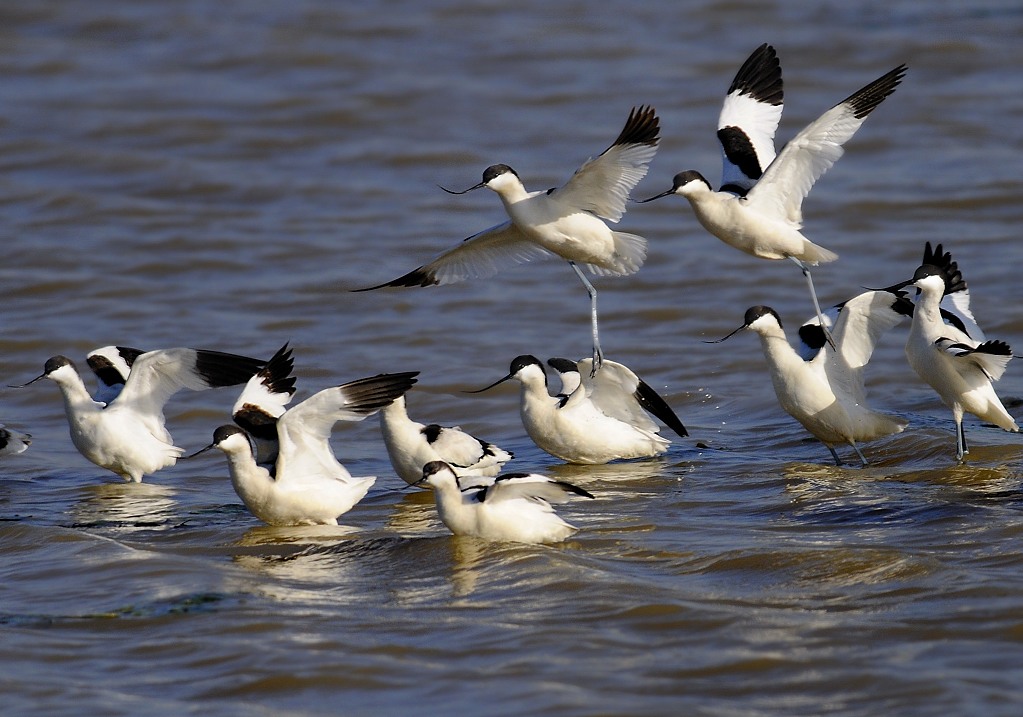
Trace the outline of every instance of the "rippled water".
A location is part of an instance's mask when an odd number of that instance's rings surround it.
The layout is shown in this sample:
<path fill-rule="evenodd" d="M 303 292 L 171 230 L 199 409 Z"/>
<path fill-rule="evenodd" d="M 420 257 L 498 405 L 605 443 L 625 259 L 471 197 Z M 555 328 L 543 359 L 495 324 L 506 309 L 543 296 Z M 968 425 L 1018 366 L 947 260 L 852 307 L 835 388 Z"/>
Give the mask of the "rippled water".
<path fill-rule="evenodd" d="M 805 205 L 806 232 L 842 257 L 814 273 L 824 303 L 908 277 L 928 240 L 946 242 L 972 285 L 975 313 L 990 335 L 1023 346 L 1018 278 L 1023 110 L 1023 11 L 1016 2 L 524 2 L 347 4 L 303 2 L 64 3 L 43 1 L 0 8 L 0 206 L 5 226 L 3 384 L 24 383 L 55 353 L 77 357 L 110 342 L 141 347 L 201 346 L 267 357 L 286 340 L 295 347 L 300 394 L 388 369 L 423 372 L 409 402 L 413 417 L 463 426 L 517 453 L 513 466 L 580 483 L 598 499 L 563 511 L 582 530 L 566 544 L 536 547 L 451 539 L 426 494 L 400 490 L 373 420 L 335 431 L 337 453 L 356 474 L 378 474 L 378 484 L 338 529 L 271 529 L 257 523 L 235 497 L 219 455 L 177 465 L 138 485 L 123 485 L 76 454 L 53 385 L 0 391 L 0 420 L 35 435 L 31 450 L 0 465 L 0 680 L 5 714 L 270 714 L 1016 715 L 1023 700 L 1023 522 L 1019 437 L 968 421 L 972 453 L 956 466 L 950 414 L 908 368 L 902 353 L 905 326 L 885 337 L 869 370 L 872 403 L 912 421 L 905 433 L 867 446 L 868 469 L 839 468 L 777 404 L 754 336 L 705 345 L 738 325 L 748 305 L 771 304 L 792 328 L 810 313 L 800 275 L 790 264 L 754 261 L 703 233 L 680 198 L 632 208 L 621 227 L 650 239 L 649 262 L 635 277 L 599 281 L 603 339 L 608 356 L 629 364 L 666 396 L 693 434 L 661 459 L 598 467 L 564 466 L 532 446 L 519 423 L 515 388 L 465 396 L 502 375 L 515 354 L 584 356 L 589 350 L 587 299 L 568 267 L 555 261 L 507 270 L 494 279 L 422 291 L 347 293 L 401 274 L 504 215 L 488 191 L 452 198 L 435 186 L 470 187 L 489 163 L 509 163 L 532 189 L 556 185 L 615 137 L 632 105 L 653 103 L 662 119 L 662 148 L 636 195 L 656 194 L 684 167 L 719 172 L 714 128 L 722 94 L 741 60 L 764 40 L 778 47 L 787 81 L 781 141 L 855 89 L 903 61 L 911 67 L 905 83 L 869 120 Z M 168 425 L 186 450 L 204 446 L 235 398 L 230 391 L 176 396 L 168 409 Z M 1018 365 L 997 386 L 1013 414 L 1023 402 Z"/>

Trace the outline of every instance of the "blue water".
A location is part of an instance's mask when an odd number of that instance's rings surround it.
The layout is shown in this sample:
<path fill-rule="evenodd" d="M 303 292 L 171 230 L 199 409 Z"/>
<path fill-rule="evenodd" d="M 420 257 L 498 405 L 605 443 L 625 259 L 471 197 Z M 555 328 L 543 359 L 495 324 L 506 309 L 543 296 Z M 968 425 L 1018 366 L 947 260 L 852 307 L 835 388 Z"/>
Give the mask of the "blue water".
<path fill-rule="evenodd" d="M 954 2 L 385 3 L 354 7 L 322 2 L 60 3 L 0 8 L 0 201 L 5 237 L 2 385 L 25 383 L 56 353 L 78 360 L 98 345 L 207 347 L 268 358 L 286 340 L 294 346 L 300 395 L 382 371 L 422 371 L 408 405 L 414 419 L 460 425 L 517 453 L 508 469 L 538 471 L 580 484 L 598 498 L 560 509 L 581 531 L 564 545 L 522 546 L 451 538 L 426 494 L 403 489 L 388 463 L 375 419 L 335 430 L 335 452 L 352 473 L 379 476 L 370 495 L 334 528 L 270 529 L 249 515 L 233 492 L 220 454 L 183 462 L 131 486 L 87 462 L 71 445 L 56 388 L 46 382 L 0 391 L 0 421 L 34 435 L 30 451 L 0 462 L 0 686 L 7 715 L 347 714 L 634 715 L 1017 715 L 1023 659 L 1020 438 L 968 419 L 969 460 L 955 464 L 951 415 L 905 363 L 903 324 L 883 339 L 867 372 L 871 404 L 911 421 L 905 433 L 865 446 L 871 468 L 840 468 L 777 404 L 756 339 L 744 335 L 714 346 L 754 303 L 775 306 L 791 332 L 811 311 L 796 267 L 748 258 L 704 233 L 681 198 L 630 208 L 620 227 L 650 240 L 647 264 L 633 277 L 599 280 L 603 348 L 662 392 L 691 432 L 660 459 L 596 467 L 566 466 L 533 447 L 520 424 L 515 388 L 465 395 L 501 377 L 516 354 L 583 357 L 589 353 L 588 301 L 572 272 L 558 260 L 511 268 L 489 280 L 431 289 L 352 294 L 346 290 L 392 279 L 505 216 L 489 191 L 452 198 L 435 186 L 470 187 L 490 163 L 513 165 L 530 190 L 556 186 L 615 137 L 633 105 L 653 104 L 662 120 L 661 148 L 635 196 L 655 195 L 686 167 L 717 177 L 720 154 L 713 132 L 723 93 L 742 59 L 765 40 L 777 47 L 787 85 L 779 143 L 863 84 L 905 61 L 911 68 L 902 86 L 870 118 L 804 204 L 805 233 L 842 257 L 813 274 L 824 304 L 909 277 L 927 240 L 945 242 L 970 283 L 974 312 L 990 337 L 1023 346 L 1018 283 L 1023 101 L 1023 8 L 1011 2 Z M 177 394 L 166 411 L 175 442 L 190 451 L 207 444 L 236 397 L 230 390 Z M 1019 367 L 1012 363 L 997 389 L 1014 416 L 1023 402 Z"/>

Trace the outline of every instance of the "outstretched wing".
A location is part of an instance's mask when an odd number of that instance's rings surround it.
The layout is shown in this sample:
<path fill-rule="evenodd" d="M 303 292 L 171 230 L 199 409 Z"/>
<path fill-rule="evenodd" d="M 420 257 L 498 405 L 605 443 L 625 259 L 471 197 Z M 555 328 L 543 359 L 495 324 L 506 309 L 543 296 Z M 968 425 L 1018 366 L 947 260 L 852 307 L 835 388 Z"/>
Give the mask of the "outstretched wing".
<path fill-rule="evenodd" d="M 264 361 L 243 356 L 215 351 L 186 348 L 172 348 L 143 353 L 135 360 L 127 381 L 121 393 L 110 406 L 130 406 L 142 415 L 158 416 L 161 424 L 163 407 L 172 395 L 181 389 L 202 390 L 244 383 L 264 365 Z"/>
<path fill-rule="evenodd" d="M 814 184 L 844 153 L 843 145 L 855 134 L 866 118 L 900 83 L 907 69 L 905 65 L 900 66 L 862 88 L 823 114 L 797 134 L 781 151 L 746 197 L 750 205 L 786 218 L 791 224 L 798 227 L 802 224 L 801 204 Z"/>
<path fill-rule="evenodd" d="M 591 212 L 608 221 L 618 222 L 626 211 L 626 203 L 631 191 L 646 174 L 657 149 L 659 138 L 659 120 L 653 107 L 642 106 L 632 109 L 625 125 L 615 142 L 600 155 L 585 162 L 563 186 L 552 191 L 552 198 L 579 210 Z"/>
<path fill-rule="evenodd" d="M 350 382 L 337 387 L 322 390 L 286 412 L 279 418 L 277 424 L 279 439 L 278 480 L 301 480 L 308 476 L 321 475 L 348 478 L 348 474 L 337 461 L 328 441 L 334 424 L 339 421 L 361 421 L 404 394 L 416 381 L 417 371 L 392 374 L 383 374 Z"/>
<path fill-rule="evenodd" d="M 824 369 L 833 390 L 861 403 L 865 401 L 864 379 L 863 372 L 875 349 L 877 342 L 884 333 L 912 314 L 912 304 L 902 295 L 884 290 L 862 292 L 843 304 L 832 333 L 837 347 L 837 351 L 826 345 L 813 361 L 824 362 Z"/>
<path fill-rule="evenodd" d="M 783 87 L 780 63 L 774 48 L 765 43 L 756 49 L 741 66 L 728 89 L 719 117 L 717 135 L 722 147 L 722 171 L 721 190 L 744 196 L 753 187 L 776 156 L 774 138 L 783 110 Z"/>
<path fill-rule="evenodd" d="M 547 250 L 528 240 L 516 226 L 509 221 L 490 228 L 468 238 L 457 246 L 443 253 L 432 261 L 394 280 L 375 286 L 353 290 L 359 292 L 388 287 L 422 287 L 455 283 L 470 279 L 486 278 L 493 275 L 508 266 L 552 255 Z"/>

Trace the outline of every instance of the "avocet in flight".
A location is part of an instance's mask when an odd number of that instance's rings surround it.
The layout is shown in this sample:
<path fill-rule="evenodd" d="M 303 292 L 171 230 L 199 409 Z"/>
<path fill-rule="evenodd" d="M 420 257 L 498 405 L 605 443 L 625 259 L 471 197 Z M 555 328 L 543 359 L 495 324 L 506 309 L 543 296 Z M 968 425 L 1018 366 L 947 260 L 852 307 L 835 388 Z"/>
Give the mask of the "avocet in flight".
<path fill-rule="evenodd" d="M 491 276 L 509 264 L 526 262 L 539 257 L 554 255 L 566 260 L 582 282 L 590 296 L 594 370 L 598 370 L 603 357 L 600 346 L 597 313 L 597 292 L 578 265 L 583 264 L 595 275 L 629 275 L 639 270 L 646 258 L 646 241 L 642 236 L 611 230 L 606 222 L 617 223 L 624 214 L 629 193 L 647 172 L 648 165 L 655 155 L 659 138 L 659 122 L 653 107 L 639 107 L 632 110 L 618 138 L 600 155 L 584 163 L 563 186 L 545 191 L 527 191 L 516 171 L 505 164 L 492 165 L 485 170 L 481 182 L 463 191 L 444 190 L 455 195 L 486 187 L 497 193 L 508 215 L 509 220 L 472 236 L 427 264 L 389 282 L 357 291 L 365 291 L 386 287 L 414 287 L 446 284 Z"/>
<path fill-rule="evenodd" d="M 730 246 L 756 257 L 773 260 L 790 259 L 799 266 L 806 280 L 817 316 L 824 323 L 809 267 L 838 259 L 837 254 L 812 242 L 801 233 L 802 219 L 801 205 L 815 183 L 844 153 L 843 145 L 852 137 L 872 111 L 897 88 L 907 69 L 902 64 L 844 99 L 798 133 L 769 164 L 748 192 L 741 194 L 730 191 L 715 191 L 699 171 L 687 170 L 675 175 L 671 188 L 642 202 L 648 202 L 676 193 L 689 201 L 700 224 L 709 232 Z M 769 143 L 765 132 L 759 145 L 766 150 Z M 730 150 L 725 146 L 726 166 Z"/>

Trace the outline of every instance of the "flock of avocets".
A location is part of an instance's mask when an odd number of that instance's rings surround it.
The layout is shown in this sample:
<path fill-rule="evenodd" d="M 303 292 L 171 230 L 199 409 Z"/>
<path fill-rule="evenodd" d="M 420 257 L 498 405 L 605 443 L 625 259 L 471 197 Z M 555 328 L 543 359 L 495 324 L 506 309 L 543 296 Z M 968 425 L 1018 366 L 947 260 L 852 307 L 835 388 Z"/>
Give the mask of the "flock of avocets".
<path fill-rule="evenodd" d="M 289 408 L 295 389 L 293 354 L 287 344 L 267 361 L 214 351 L 180 348 L 149 351 L 110 346 L 92 351 L 86 359 L 100 386 L 92 396 L 71 360 L 60 355 L 49 358 L 40 377 L 55 381 L 62 394 L 73 444 L 87 459 L 133 483 L 176 462 L 183 455 L 166 428 L 162 408 L 175 392 L 245 384 L 232 410 L 233 423 L 215 429 L 212 444 L 193 456 L 215 447 L 226 453 L 232 485 L 253 515 L 271 525 L 333 524 L 364 497 L 375 478 L 355 478 L 337 461 L 329 442 L 333 425 L 379 413 L 383 438 L 394 470 L 407 484 L 431 486 L 441 521 L 455 534 L 524 542 L 559 542 L 576 531 L 551 508 L 573 496 L 594 497 L 582 488 L 538 474 L 499 473 L 513 455 L 456 427 L 418 424 L 407 415 L 404 394 L 417 382 L 417 372 L 375 375 L 321 391 Z M 864 466 L 868 463 L 857 444 L 903 431 L 907 422 L 866 406 L 863 373 L 879 337 L 906 317 L 912 320 L 905 351 L 911 366 L 951 409 L 955 420 L 957 460 L 968 451 L 962 421 L 965 411 L 1008 431 L 1019 431 L 992 388 L 1013 355 L 1007 343 L 986 339 L 970 312 L 968 287 L 949 251 L 927 244 L 913 277 L 883 289 L 867 291 L 822 312 L 808 268 L 838 257 L 801 235 L 801 203 L 815 182 L 843 154 L 843 145 L 902 80 L 907 67 L 898 66 L 826 111 L 775 154 L 774 139 L 783 105 L 781 69 L 775 50 L 765 43 L 740 68 L 726 94 L 716 131 L 723 150 L 723 176 L 718 192 L 696 171 L 679 172 L 668 190 L 643 202 L 676 193 L 688 199 L 700 224 L 725 243 L 761 259 L 790 259 L 802 269 L 816 314 L 799 329 L 799 346 L 790 345 L 777 312 L 767 306 L 750 307 L 741 326 L 721 341 L 746 328 L 759 334 L 780 405 L 826 446 L 840 466 L 836 445 L 850 445 Z M 480 183 L 456 194 L 487 186 L 499 195 L 509 220 L 472 236 L 422 267 L 371 289 L 438 285 L 493 275 L 506 265 L 552 254 L 566 260 L 586 287 L 591 303 L 593 356 L 579 361 L 515 357 L 507 375 L 487 388 L 512 378 L 521 384 L 521 418 L 528 435 L 543 451 L 570 463 L 590 464 L 660 455 L 670 446 L 651 415 L 683 438 L 687 429 L 664 400 L 626 366 L 604 358 L 599 341 L 596 292 L 579 265 L 600 276 L 636 273 L 646 258 L 646 240 L 608 227 L 624 215 L 630 192 L 645 174 L 659 142 L 659 121 L 652 107 L 637 107 L 610 148 L 584 163 L 562 187 L 528 193 L 514 169 L 500 164 L 486 168 Z M 19 453 L 29 445 L 29 436 L 2 428 L 0 453 Z M 552 395 L 547 369 L 560 376 L 561 390 Z"/>

